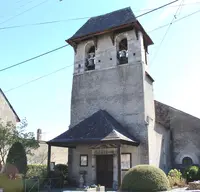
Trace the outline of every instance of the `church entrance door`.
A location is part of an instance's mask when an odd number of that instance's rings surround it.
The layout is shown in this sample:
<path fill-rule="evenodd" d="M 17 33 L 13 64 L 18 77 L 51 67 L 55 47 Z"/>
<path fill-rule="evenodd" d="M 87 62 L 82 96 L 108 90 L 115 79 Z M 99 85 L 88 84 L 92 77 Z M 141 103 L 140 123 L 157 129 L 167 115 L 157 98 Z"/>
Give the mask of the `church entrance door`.
<path fill-rule="evenodd" d="M 107 188 L 112 188 L 113 182 L 113 155 L 97 155 L 96 158 L 96 171 L 97 185 L 99 184 L 106 187 Z"/>

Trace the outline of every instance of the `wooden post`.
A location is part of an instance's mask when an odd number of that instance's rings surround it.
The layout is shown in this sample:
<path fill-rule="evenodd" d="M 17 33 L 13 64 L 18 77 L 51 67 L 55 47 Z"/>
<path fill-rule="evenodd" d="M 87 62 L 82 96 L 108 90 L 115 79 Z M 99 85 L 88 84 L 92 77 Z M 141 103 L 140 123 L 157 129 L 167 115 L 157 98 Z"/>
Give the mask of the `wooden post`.
<path fill-rule="evenodd" d="M 47 166 L 47 171 L 49 174 L 50 169 L 51 155 L 51 145 L 48 144 L 48 153 Z"/>
<path fill-rule="evenodd" d="M 117 156 L 118 170 L 118 190 L 120 188 L 121 184 L 121 146 L 120 142 L 117 146 Z"/>

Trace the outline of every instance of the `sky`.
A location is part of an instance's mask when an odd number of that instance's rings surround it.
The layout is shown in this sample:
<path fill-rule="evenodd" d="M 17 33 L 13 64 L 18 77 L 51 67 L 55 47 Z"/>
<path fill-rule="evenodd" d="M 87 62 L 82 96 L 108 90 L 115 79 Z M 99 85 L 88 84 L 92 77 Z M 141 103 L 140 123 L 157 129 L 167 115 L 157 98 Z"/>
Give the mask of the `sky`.
<path fill-rule="evenodd" d="M 71 1 L 67 0 L 9 0 L 0 2 L 0 69 L 17 63 L 41 54 L 66 44 L 65 40 L 72 36 L 88 19 L 84 18 L 99 15 L 130 6 L 136 16 L 141 14 L 150 9 L 157 7 L 169 2 L 171 0 L 142 0 L 138 1 L 128 0 L 123 1 L 119 0 L 103 0 L 99 1 L 89 0 L 75 0 Z M 200 77 L 199 73 L 200 69 L 200 61 L 199 52 L 200 36 L 199 38 L 200 28 L 199 22 L 200 16 L 200 12 L 192 16 L 173 23 L 169 29 L 167 26 L 154 31 L 151 31 L 160 26 L 170 23 L 177 12 L 175 21 L 193 12 L 200 10 L 200 0 L 183 0 L 183 6 L 176 12 L 182 0 L 180 0 L 174 4 L 139 18 L 138 19 L 152 39 L 154 43 L 149 49 L 149 60 L 148 65 L 150 74 L 154 79 L 154 98 L 159 101 L 186 112 L 200 118 L 200 91 L 199 87 Z M 74 54 L 72 47 L 68 46 L 55 52 L 23 64 L 5 71 L 0 72 L 0 86 L 5 93 L 17 113 L 21 119 L 26 118 L 28 122 L 27 130 L 35 133 L 38 128 L 43 130 L 42 140 L 48 140 L 67 130 L 70 123 L 70 109 Z M 66 66 L 71 66 L 63 70 L 47 77 L 13 90 L 9 90 L 27 82 L 61 68 Z M 52 23 L 44 25 L 30 25 L 31 24 L 57 20 L 62 22 Z M 2 29 L 1 28 L 28 24 L 30 26 L 23 27 Z"/>

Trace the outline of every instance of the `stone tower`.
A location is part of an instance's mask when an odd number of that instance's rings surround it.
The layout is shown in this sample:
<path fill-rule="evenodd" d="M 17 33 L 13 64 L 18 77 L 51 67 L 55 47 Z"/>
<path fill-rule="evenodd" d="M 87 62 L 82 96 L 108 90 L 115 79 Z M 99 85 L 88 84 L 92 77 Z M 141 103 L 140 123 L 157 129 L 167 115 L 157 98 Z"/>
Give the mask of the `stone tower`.
<path fill-rule="evenodd" d="M 152 135 L 151 131 L 154 127 L 155 113 L 154 109 L 153 86 L 153 80 L 147 71 L 148 62 L 147 61 L 148 45 L 154 44 L 132 12 L 131 8 L 126 8 L 96 17 L 91 18 L 67 41 L 74 49 L 74 68 L 72 92 L 71 103 L 71 122 L 70 127 L 74 126 L 99 110 L 105 110 L 110 114 L 121 124 L 126 128 L 128 132 L 140 141 L 140 155 L 141 163 L 150 163 L 151 159 L 151 155 L 149 152 L 149 146 L 151 146 L 151 140 L 147 139 Z"/>

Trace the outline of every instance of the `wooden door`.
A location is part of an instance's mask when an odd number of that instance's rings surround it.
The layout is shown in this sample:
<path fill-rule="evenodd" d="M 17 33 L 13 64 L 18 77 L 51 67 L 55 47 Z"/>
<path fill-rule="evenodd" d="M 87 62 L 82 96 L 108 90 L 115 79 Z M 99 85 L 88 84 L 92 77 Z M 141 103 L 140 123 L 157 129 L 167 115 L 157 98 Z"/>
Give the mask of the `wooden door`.
<path fill-rule="evenodd" d="M 96 171 L 97 185 L 99 184 L 108 188 L 112 188 L 113 180 L 113 156 L 111 155 L 97 155 L 96 158 Z"/>

